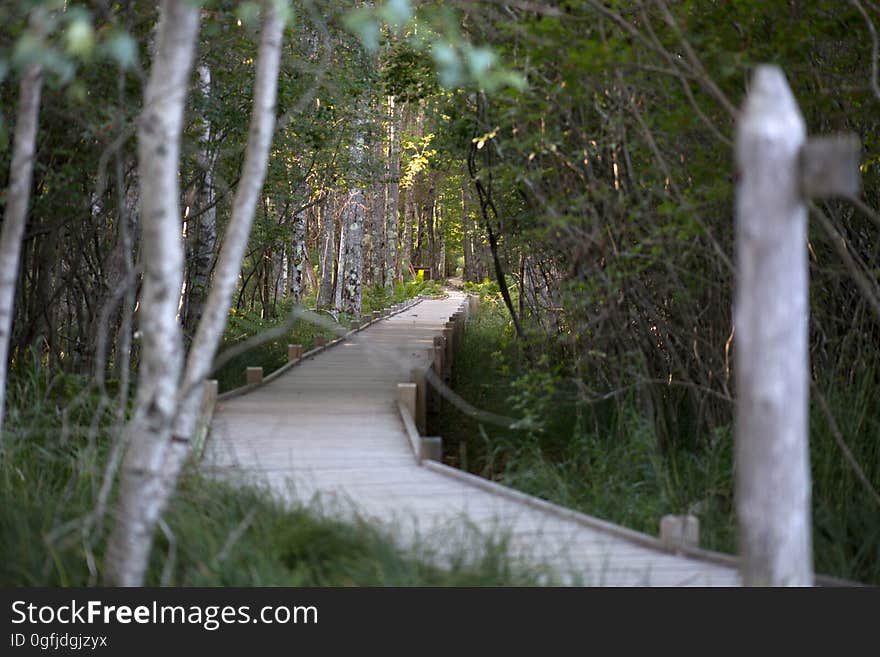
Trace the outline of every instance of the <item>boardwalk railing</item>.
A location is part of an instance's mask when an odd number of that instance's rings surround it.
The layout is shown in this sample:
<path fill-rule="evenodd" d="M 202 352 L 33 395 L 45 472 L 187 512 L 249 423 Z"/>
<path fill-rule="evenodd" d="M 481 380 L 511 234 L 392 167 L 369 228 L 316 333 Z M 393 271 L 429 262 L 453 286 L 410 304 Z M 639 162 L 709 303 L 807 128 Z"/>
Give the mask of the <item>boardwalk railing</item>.
<path fill-rule="evenodd" d="M 432 377 L 446 384 L 450 383 L 455 352 L 460 347 L 466 324 L 472 309 L 476 307 L 480 297 L 470 294 L 463 305 L 451 316 L 442 329 L 442 335 L 434 337 L 427 364 L 411 370 L 410 381 L 398 384 L 397 389 L 398 395 L 397 402 L 399 411 L 411 444 L 416 461 L 421 464 L 423 460 L 442 461 L 442 437 L 427 436 L 427 414 L 439 412 L 442 396 L 430 383 Z M 434 377 L 429 376 L 428 370 L 432 371 Z"/>

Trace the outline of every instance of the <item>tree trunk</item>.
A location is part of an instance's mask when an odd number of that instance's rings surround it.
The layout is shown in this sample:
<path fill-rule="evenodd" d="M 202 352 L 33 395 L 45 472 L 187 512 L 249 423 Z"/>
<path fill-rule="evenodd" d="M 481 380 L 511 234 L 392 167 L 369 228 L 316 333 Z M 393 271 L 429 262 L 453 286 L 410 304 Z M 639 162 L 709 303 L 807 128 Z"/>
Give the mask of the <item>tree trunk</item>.
<path fill-rule="evenodd" d="M 266 0 L 262 6 L 263 20 L 257 62 L 253 109 L 242 175 L 236 190 L 231 215 L 203 316 L 190 349 L 182 382 L 177 376 L 169 388 L 177 404 L 170 408 L 171 432 L 165 429 L 166 414 L 164 405 L 155 410 L 156 403 L 165 399 L 156 395 L 145 400 L 139 395 L 129 451 L 123 476 L 119 516 L 108 546 L 108 567 L 104 574 L 110 584 L 138 585 L 143 583 L 156 524 L 175 487 L 178 475 L 190 448 L 189 442 L 195 430 L 205 377 L 210 373 L 215 353 L 223 331 L 264 179 L 275 119 L 275 103 L 284 21 L 272 0 Z M 151 92 L 162 91 L 162 103 L 173 102 L 177 120 L 176 130 L 164 149 L 156 150 L 166 158 L 173 152 L 173 161 L 165 160 L 167 175 L 176 183 L 180 118 L 198 22 L 198 9 L 186 2 L 167 1 L 164 5 L 156 61 L 148 86 L 145 107 L 160 107 Z M 146 200 L 143 213 L 146 274 L 154 266 L 145 249 L 160 244 L 153 236 L 148 236 L 147 219 L 159 215 L 148 211 Z M 143 381 L 144 362 L 151 362 L 160 351 L 145 339 L 141 368 Z M 145 185 L 142 196 L 176 204 L 176 193 L 150 197 Z M 149 153 L 150 121 L 143 121 L 142 128 L 146 133 L 142 150 Z M 167 221 L 165 240 L 177 237 L 176 250 L 181 253 L 179 228 L 174 235 Z M 139 422 L 140 417 L 152 418 L 159 412 L 160 424 Z M 162 307 L 161 320 L 166 323 L 175 316 Z M 142 313 L 157 308 L 155 302 L 145 309 L 142 301 Z M 158 81 L 167 81 L 169 87 L 160 87 Z M 142 185 L 151 178 L 142 174 Z"/>
<path fill-rule="evenodd" d="M 291 253 L 292 253 L 290 275 L 290 290 L 294 303 L 298 304 L 302 301 L 305 279 L 304 267 L 306 266 L 306 211 L 297 212 L 294 217 Z"/>
<path fill-rule="evenodd" d="M 435 235 L 435 228 L 437 207 L 435 193 L 435 189 L 433 183 L 429 191 L 429 202 L 425 207 L 425 223 L 427 235 L 427 256 L 424 263 L 429 269 L 431 279 L 436 278 L 437 268 L 436 264 L 437 258 L 437 247 Z"/>
<path fill-rule="evenodd" d="M 348 197 L 342 221 L 344 240 L 340 246 L 340 266 L 341 272 L 339 279 L 341 285 L 337 285 L 338 310 L 359 317 L 361 313 L 363 280 L 363 261 L 362 240 L 366 198 L 363 188 L 357 187 L 348 192 Z"/>
<path fill-rule="evenodd" d="M 416 209 L 416 217 L 414 255 L 415 264 L 419 266 L 425 266 L 426 262 L 425 252 L 426 234 L 426 217 L 429 212 L 429 208 L 422 201 L 421 186 L 418 187 L 417 192 L 420 202 Z"/>
<path fill-rule="evenodd" d="M 16 284 L 18 276 L 22 242 L 29 206 L 34 160 L 36 156 L 36 140 L 42 85 L 42 69 L 38 64 L 32 64 L 25 70 L 20 86 L 10 173 L 10 184 L 7 192 L 2 233 L 0 237 L 0 438 L 1 442 L 4 415 L 7 369 Z M 41 15 L 35 14 L 31 24 L 41 19 Z"/>
<path fill-rule="evenodd" d="M 473 234 L 474 233 L 473 224 L 469 215 L 469 211 L 467 201 L 467 188 L 463 185 L 461 190 L 462 208 L 462 238 L 463 260 L 463 270 L 462 277 L 465 282 L 476 282 L 474 267 Z"/>
<path fill-rule="evenodd" d="M 438 250 L 437 269 L 437 278 L 442 279 L 447 276 L 446 255 L 447 257 L 446 245 L 443 233 L 444 220 L 443 215 L 443 208 L 438 204 L 435 214 L 436 216 L 436 241 L 439 242 Z"/>
<path fill-rule="evenodd" d="M 321 206 L 321 236 L 320 259 L 320 282 L 318 290 L 317 303 L 317 308 L 326 308 L 333 305 L 334 295 L 334 285 L 333 276 L 336 251 L 335 244 L 335 209 L 334 194 L 327 194 L 326 202 Z"/>
<path fill-rule="evenodd" d="M 402 221 L 402 228 L 403 232 L 401 240 L 402 248 L 403 252 L 401 257 L 400 268 L 402 275 L 405 279 L 411 268 L 413 260 L 414 245 L 413 226 L 415 222 L 416 212 L 416 206 L 414 198 L 414 187 L 407 188 Z"/>
<path fill-rule="evenodd" d="M 237 285 L 257 206 L 265 178 L 269 153 L 275 126 L 276 101 L 283 33 L 285 22 L 276 0 L 265 0 L 262 4 L 262 25 L 256 65 L 252 112 L 242 173 L 233 199 L 231 216 L 225 232 L 204 314 L 188 356 L 181 391 L 181 402 L 175 418 L 174 434 L 181 439 L 173 442 L 165 460 L 164 503 L 173 491 L 178 474 L 189 451 L 189 440 L 195 431 L 204 380 L 211 372 L 213 361 L 225 327 L 232 298 Z"/>
<path fill-rule="evenodd" d="M 214 174 L 216 159 L 212 154 L 210 146 L 211 134 L 210 122 L 202 118 L 202 145 L 199 159 L 204 172 L 204 177 L 195 207 L 199 214 L 189 223 L 187 234 L 188 267 L 189 271 L 187 290 L 186 311 L 184 315 L 184 331 L 187 336 L 192 336 L 201 318 L 209 285 L 209 279 L 216 246 L 216 216 Z M 200 92 L 206 101 L 211 98 L 211 73 L 207 65 L 203 64 L 198 67 L 199 87 Z"/>
<path fill-rule="evenodd" d="M 290 249 L 283 246 L 280 264 L 279 280 L 280 282 L 279 289 L 275 295 L 283 296 L 289 288 L 290 284 L 290 266 L 288 252 L 289 254 Z"/>
<path fill-rule="evenodd" d="M 370 265 L 364 269 L 369 271 L 371 284 L 384 285 L 386 245 L 385 207 L 386 206 L 385 187 L 381 182 L 376 182 L 370 188 L 370 210 L 368 214 L 369 234 L 369 257 L 367 258 L 367 248 L 364 246 L 365 262 Z M 366 232 L 363 237 L 367 238 Z M 381 142 L 379 149 L 381 153 Z"/>
<path fill-rule="evenodd" d="M 400 149 L 401 145 L 400 128 L 400 109 L 393 96 L 389 98 L 389 153 L 385 217 L 386 248 L 384 286 L 389 293 L 393 292 L 395 282 L 399 279 L 398 236 L 399 193 L 400 169 Z"/>
<path fill-rule="evenodd" d="M 144 108 L 138 124 L 138 144 L 144 276 L 139 315 L 142 338 L 138 390 L 134 414 L 123 432 L 128 445 L 122 471 L 116 522 L 108 541 L 104 572 L 105 583 L 118 586 L 142 586 L 149 559 L 155 527 L 163 507 L 162 480 L 163 458 L 172 439 L 172 426 L 178 402 L 178 388 L 183 358 L 182 335 L 177 319 L 179 295 L 183 274 L 184 254 L 181 242 L 178 179 L 180 141 L 185 101 L 198 29 L 199 9 L 185 0 L 165 0 L 162 5 L 154 61 L 144 96 Z"/>
<path fill-rule="evenodd" d="M 352 201 L 350 195 L 343 200 L 339 215 L 339 236 L 337 252 L 335 278 L 335 293 L 334 305 L 336 310 L 341 312 L 343 307 L 344 274 L 347 268 L 350 212 L 349 207 Z"/>

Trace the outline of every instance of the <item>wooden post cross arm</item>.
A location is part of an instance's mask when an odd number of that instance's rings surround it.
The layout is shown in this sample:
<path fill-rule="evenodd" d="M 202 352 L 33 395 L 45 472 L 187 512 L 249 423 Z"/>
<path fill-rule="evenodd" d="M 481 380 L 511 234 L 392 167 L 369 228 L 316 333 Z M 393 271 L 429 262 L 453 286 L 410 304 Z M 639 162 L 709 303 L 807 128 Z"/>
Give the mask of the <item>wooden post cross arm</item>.
<path fill-rule="evenodd" d="M 854 133 L 830 136 L 809 138 L 799 153 L 798 162 L 799 185 L 802 198 L 813 199 L 837 197 L 850 198 L 857 197 L 860 191 L 861 179 L 859 168 L 862 150 L 859 138 Z"/>

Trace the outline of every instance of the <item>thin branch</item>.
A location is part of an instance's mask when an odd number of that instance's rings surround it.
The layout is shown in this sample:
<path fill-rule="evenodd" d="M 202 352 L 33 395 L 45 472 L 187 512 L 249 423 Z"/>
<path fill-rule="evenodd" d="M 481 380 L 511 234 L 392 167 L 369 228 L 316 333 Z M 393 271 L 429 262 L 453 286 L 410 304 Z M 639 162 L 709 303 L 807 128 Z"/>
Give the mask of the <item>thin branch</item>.
<path fill-rule="evenodd" d="M 825 417 L 834 439 L 848 464 L 868 492 L 870 497 L 880 506 L 880 495 L 874 487 L 859 464 L 852 452 L 844 440 L 842 433 L 831 411 L 826 399 L 818 387 L 815 381 L 811 381 L 811 386 L 814 398 L 816 399 Z"/>
<path fill-rule="evenodd" d="M 871 75 L 870 82 L 872 90 L 876 98 L 880 101 L 880 85 L 878 85 L 878 54 L 880 54 L 880 41 L 875 27 L 870 17 L 859 0 L 850 0 L 851 4 L 857 9 L 862 16 L 870 33 L 872 45 L 871 52 Z"/>
<path fill-rule="evenodd" d="M 814 204 L 810 202 L 809 207 L 829 237 L 835 249 L 855 282 L 871 307 L 878 321 L 880 321 L 880 296 L 875 284 L 869 279 L 850 252 L 845 238 L 840 234 L 826 214 Z"/>

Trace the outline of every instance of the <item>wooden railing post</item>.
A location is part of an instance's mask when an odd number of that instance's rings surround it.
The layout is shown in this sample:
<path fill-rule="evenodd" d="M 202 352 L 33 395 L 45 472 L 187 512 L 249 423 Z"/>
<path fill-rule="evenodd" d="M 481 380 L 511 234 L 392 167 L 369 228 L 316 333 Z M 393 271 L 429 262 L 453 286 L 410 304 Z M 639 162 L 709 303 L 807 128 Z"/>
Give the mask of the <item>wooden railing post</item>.
<path fill-rule="evenodd" d="M 440 336 L 436 336 L 433 340 L 433 353 L 432 368 L 436 377 L 442 381 L 443 377 L 444 361 L 445 347 L 444 338 Z M 439 412 L 441 399 L 439 391 L 435 389 L 431 385 L 429 408 L 432 413 Z"/>
<path fill-rule="evenodd" d="M 462 310 L 460 310 L 453 315 L 455 330 L 455 342 L 454 346 L 456 350 L 460 349 L 463 340 L 466 317 L 466 313 Z"/>
<path fill-rule="evenodd" d="M 219 391 L 218 379 L 208 379 L 204 381 L 203 396 L 203 406 L 213 408 L 213 406 L 216 402 Z"/>
<path fill-rule="evenodd" d="M 810 586 L 813 582 L 811 526 L 811 489 L 808 437 L 808 392 L 809 388 L 808 317 L 807 196 L 852 195 L 858 188 L 858 144 L 852 140 L 817 140 L 807 145 L 805 123 L 782 71 L 774 66 L 759 66 L 737 126 L 736 151 L 738 182 L 736 193 L 736 287 L 734 317 L 736 394 L 736 503 L 743 584 L 767 586 Z"/>
<path fill-rule="evenodd" d="M 420 433 L 424 435 L 426 432 L 426 383 L 424 367 L 414 368 L 411 372 L 411 380 L 416 386 L 416 403 L 415 407 L 414 420 Z"/>
<path fill-rule="evenodd" d="M 469 314 L 474 314 L 479 307 L 480 299 L 478 295 L 474 294 L 470 294 L 468 297 L 468 302 Z"/>
<path fill-rule="evenodd" d="M 693 515 L 666 515 L 661 518 L 660 527 L 660 540 L 667 549 L 677 552 L 683 548 L 699 548 L 699 519 Z"/>
<path fill-rule="evenodd" d="M 442 331 L 444 342 L 444 367 L 442 376 L 445 381 L 450 381 L 454 355 L 453 338 L 454 330 L 452 322 L 447 322 Z"/>
<path fill-rule="evenodd" d="M 250 366 L 246 368 L 246 384 L 250 385 L 254 384 L 258 384 L 263 382 L 263 368 L 259 366 Z"/>
<path fill-rule="evenodd" d="M 303 349 L 302 345 L 296 344 L 288 344 L 288 362 L 294 362 L 302 359 Z"/>
<path fill-rule="evenodd" d="M 421 437 L 420 443 L 419 456 L 418 454 L 419 461 L 426 460 L 431 460 L 439 462 L 442 462 L 442 437 Z"/>
<path fill-rule="evenodd" d="M 397 383 L 397 391 L 398 401 L 405 406 L 411 417 L 416 418 L 416 405 L 417 387 L 415 383 Z"/>

